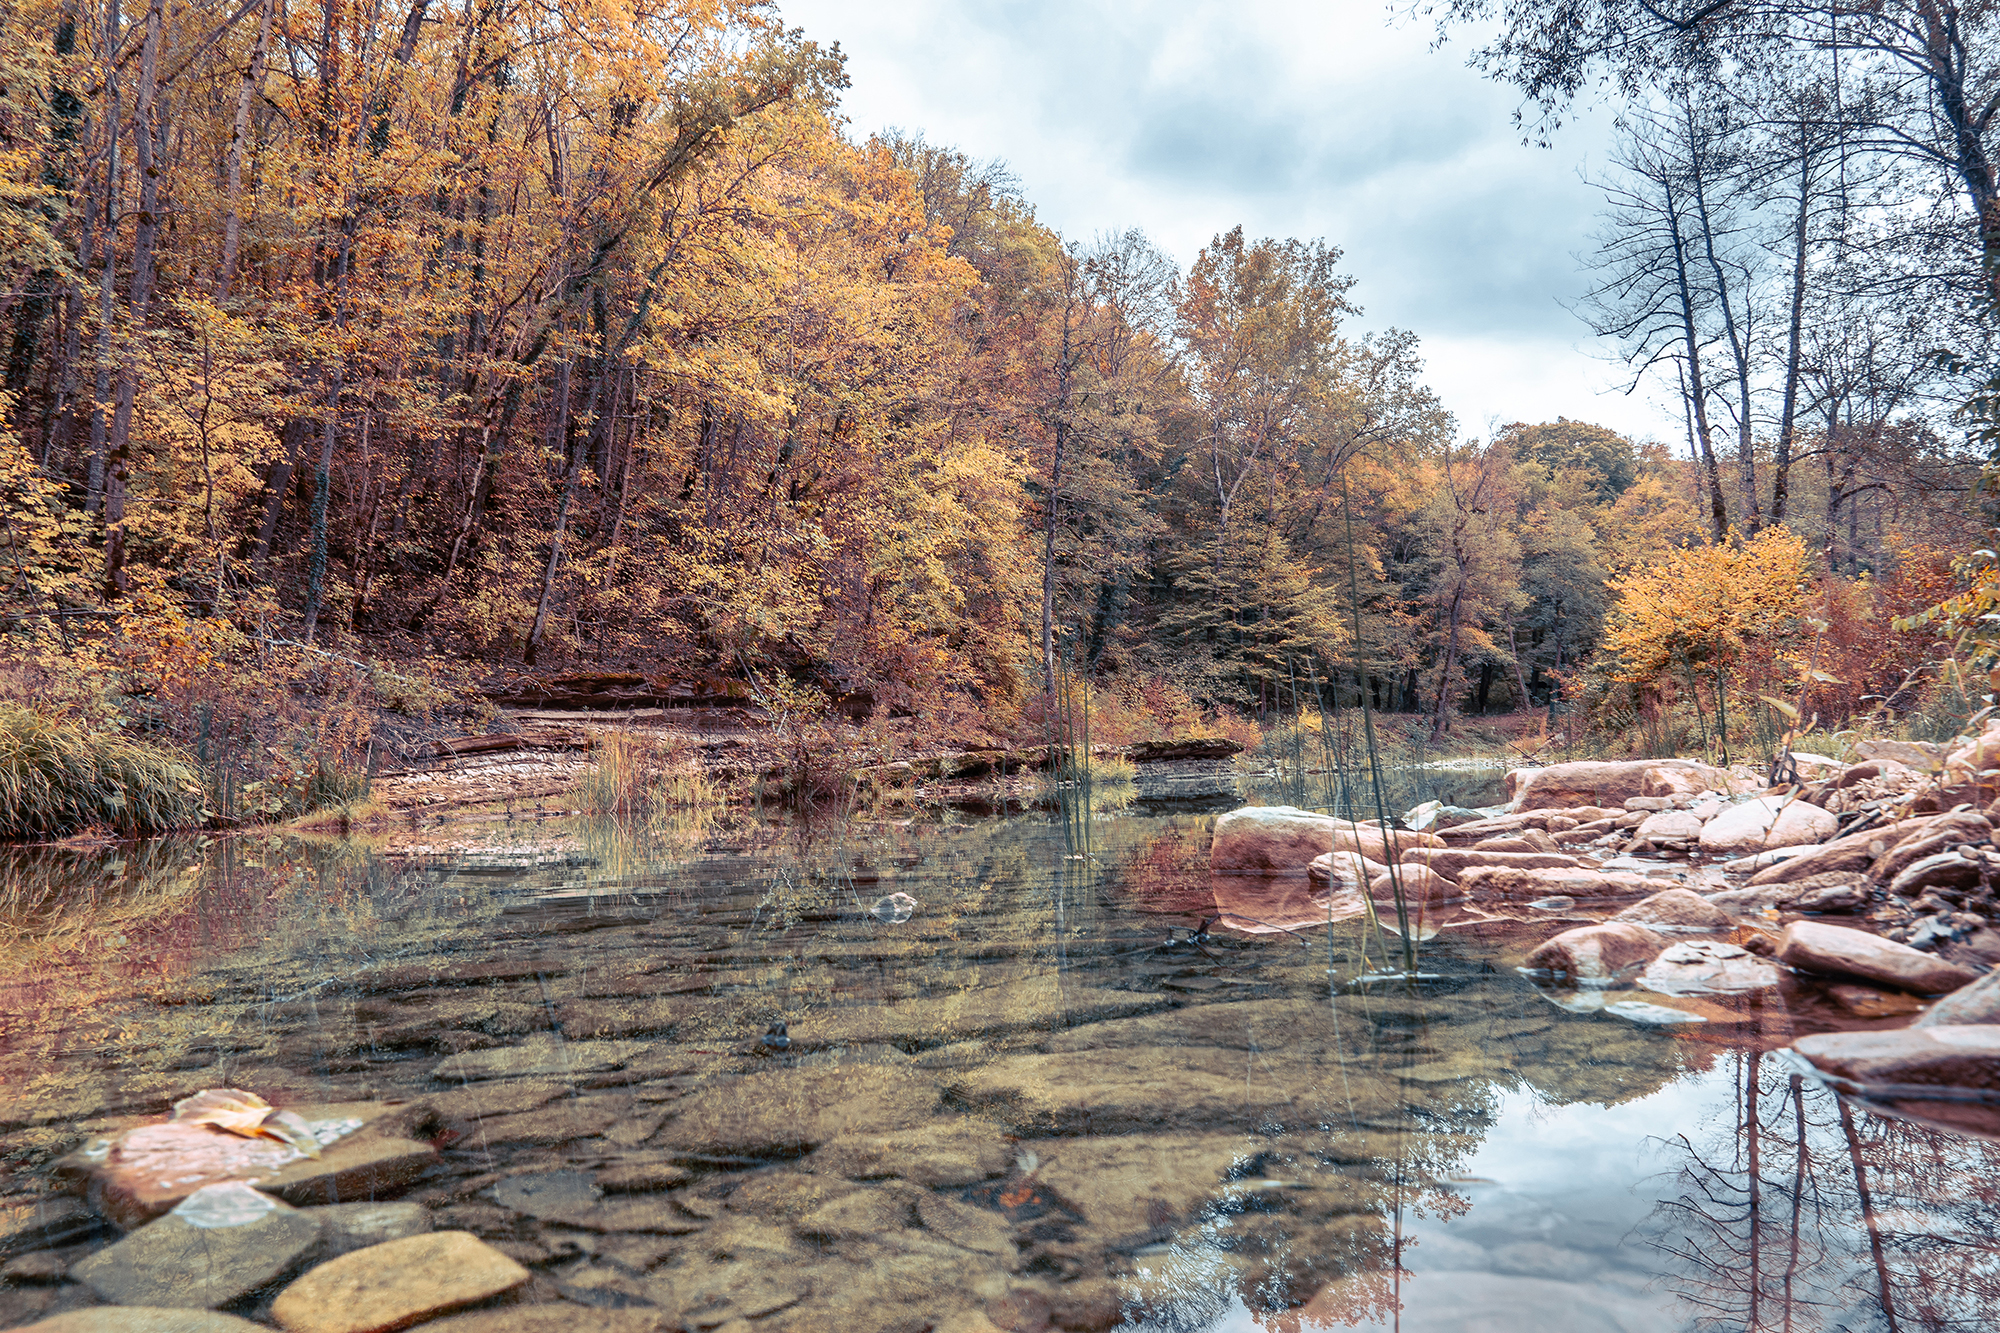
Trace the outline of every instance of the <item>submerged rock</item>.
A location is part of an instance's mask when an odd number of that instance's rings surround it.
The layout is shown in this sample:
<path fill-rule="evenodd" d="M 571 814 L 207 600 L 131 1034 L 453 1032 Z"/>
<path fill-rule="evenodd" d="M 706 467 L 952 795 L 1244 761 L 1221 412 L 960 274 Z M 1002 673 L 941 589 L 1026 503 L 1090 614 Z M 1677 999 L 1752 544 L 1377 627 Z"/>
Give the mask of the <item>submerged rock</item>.
<path fill-rule="evenodd" d="M 280 1278 L 317 1246 L 322 1225 L 308 1215 L 236 1181 L 202 1187 L 169 1214 L 73 1266 L 70 1275 L 108 1302 L 119 1305 L 211 1308 L 227 1305 Z"/>
<path fill-rule="evenodd" d="M 267 1327 L 236 1316 L 203 1309 L 127 1306 L 102 1307 L 69 1311 L 26 1326 L 15 1333 L 268 1333 Z"/>
<path fill-rule="evenodd" d="M 1672 945 L 1651 962 L 1637 982 L 1642 988 L 1670 995 L 1728 994 L 1767 989 L 1778 985 L 1783 977 L 1780 969 L 1738 945 L 1719 941 L 1692 941 Z"/>
<path fill-rule="evenodd" d="M 529 1271 L 466 1231 L 446 1231 L 396 1240 L 349 1253 L 311 1270 L 280 1293 L 271 1307 L 271 1315 L 290 1333 L 385 1333 L 497 1296 L 529 1282 Z"/>
<path fill-rule="evenodd" d="M 1470 901 L 1486 899 L 1530 902 L 1551 897 L 1568 897 L 1578 899 L 1609 899 L 1646 896 L 1659 891 L 1659 882 L 1645 875 L 1585 869 L 1525 869 L 1510 867 L 1477 866 L 1464 869 L 1459 878 L 1459 888 Z"/>
<path fill-rule="evenodd" d="M 1668 940 L 1651 929 L 1633 923 L 1609 922 L 1570 929 L 1549 939 L 1530 954 L 1526 962 L 1529 967 L 1566 975 L 1577 981 L 1606 982 L 1648 963 L 1667 946 Z"/>
<path fill-rule="evenodd" d="M 1780 961 L 1800 970 L 1825 974 L 1854 976 L 1918 994 L 1938 994 L 1953 991 L 1977 979 L 1975 973 L 1934 956 L 1863 931 L 1816 922 L 1798 921 L 1788 926 L 1777 950 Z"/>
<path fill-rule="evenodd" d="M 2000 1091 L 2000 1025 L 1950 1025 L 1871 1031 L 1814 1034 L 1795 1040 L 1792 1049 L 1822 1073 L 1854 1083 L 1864 1095 L 1893 1106 L 1899 1113 L 1991 1137 L 2000 1136 L 2000 1102 L 1989 1095 Z M 1926 1088 L 1940 1089 L 1938 1097 L 1925 1096 Z"/>
<path fill-rule="evenodd" d="M 1524 869 L 1571 869 L 1583 867 L 1585 863 L 1571 855 L 1539 851 L 1523 852 L 1492 851 L 1475 848 L 1413 848 L 1403 853 L 1403 862 L 1425 865 L 1447 880 L 1459 881 L 1467 870 L 1484 867 Z"/>
<path fill-rule="evenodd" d="M 1698 932 L 1728 929 L 1734 923 L 1729 913 L 1693 891 L 1681 887 L 1659 892 L 1624 909 L 1610 919 L 1615 922 L 1631 922 L 1657 930 L 1675 932 Z"/>

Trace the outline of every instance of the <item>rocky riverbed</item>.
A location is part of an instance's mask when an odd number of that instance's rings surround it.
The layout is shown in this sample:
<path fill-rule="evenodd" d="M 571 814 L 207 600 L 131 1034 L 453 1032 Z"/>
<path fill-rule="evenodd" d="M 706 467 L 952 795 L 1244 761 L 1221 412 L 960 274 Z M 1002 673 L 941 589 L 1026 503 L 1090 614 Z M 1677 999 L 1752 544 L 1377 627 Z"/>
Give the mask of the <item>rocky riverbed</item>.
<path fill-rule="evenodd" d="M 1428 872 L 1418 982 L 1360 981 L 1392 961 L 1363 904 L 1365 864 L 1212 876 L 1228 817 L 1120 815 L 1091 821 L 1087 846 L 1040 819 L 710 829 L 691 840 L 536 822 L 494 827 L 480 850 L 240 841 L 15 863 L 11 873 L 100 885 L 44 912 L 0 987 L 0 1326 L 224 1332 L 247 1324 L 325 1333 L 435 1326 L 460 1333 L 571 1329 L 1017 1330 L 1365 1323 L 1392 1307 L 1409 1273 L 1449 1274 L 1406 1302 L 1405 1328 L 1463 1327 L 1468 1292 L 1511 1329 L 1558 1295 L 1608 1328 L 1678 1330 L 1691 1315 L 1678 1264 L 1649 1254 L 1542 1173 L 1512 1179 L 1486 1159 L 1520 1135 L 1526 1106 L 1601 1126 L 1616 1108 L 1660 1107 L 1644 1135 L 1692 1134 L 1688 1093 L 1789 1113 L 1779 1052 L 1845 1033 L 1895 1038 L 1928 1001 L 1905 990 L 1790 966 L 1751 947 L 1795 927 L 1763 910 L 1685 921 L 1737 878 L 1669 847 L 1634 856 L 1635 813 L 1602 793 L 1594 820 L 1523 804 L 1504 829 L 1463 824 L 1427 838 L 1349 828 L 1355 853 L 1440 852 L 1388 863 Z M 1953 1201 L 1923 1192 L 1991 1167 L 1982 1142 L 1870 1117 L 1855 1132 L 1864 1158 L 1935 1164 L 1897 1195 L 1906 1219 Z M 1641 965 L 1599 948 L 1604 978 L 1561 975 L 1535 952 L 1568 931 L 1601 929 L 1650 899 L 1662 947 Z M 215 1087 L 253 1092 L 307 1127 L 319 1156 L 175 1116 L 175 1103 Z M 1841 1212 L 1796 1277 L 1799 1300 L 1826 1298 L 1871 1233 Z M 1817 1171 L 1846 1158 L 1809 1139 L 1836 1123 L 1818 1086 L 1802 1092 L 1800 1156 Z M 1455 853 L 1575 857 L 1577 866 L 1452 861 Z M 1633 1180 L 1593 1175 L 1590 1199 L 1630 1198 Z M 1918 1230 L 1945 1238 L 1989 1223 L 1942 1215 Z M 1582 892 L 1586 875 L 1629 891 Z"/>

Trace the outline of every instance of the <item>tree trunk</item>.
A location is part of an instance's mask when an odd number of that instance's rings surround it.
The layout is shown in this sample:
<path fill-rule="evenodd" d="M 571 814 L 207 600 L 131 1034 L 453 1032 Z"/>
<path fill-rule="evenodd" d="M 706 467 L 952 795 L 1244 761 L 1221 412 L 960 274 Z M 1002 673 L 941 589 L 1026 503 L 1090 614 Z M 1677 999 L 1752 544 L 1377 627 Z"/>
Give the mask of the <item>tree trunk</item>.
<path fill-rule="evenodd" d="M 1802 374 L 1802 341 L 1803 315 L 1807 285 L 1807 262 L 1812 176 L 1812 160 L 1803 113 L 1801 117 L 1798 205 L 1794 217 L 1792 242 L 1794 247 L 1784 389 L 1773 468 L 1772 523 L 1781 524 L 1787 519 L 1789 496 L 1789 471 L 1792 460 Z"/>
<path fill-rule="evenodd" d="M 226 163 L 227 197 L 223 250 L 214 285 L 217 304 L 228 299 L 238 263 L 241 223 L 242 168 L 245 146 L 249 135 L 253 99 L 262 87 L 276 0 L 262 0 L 258 34 L 253 46 L 250 61 L 239 83 L 234 126 Z"/>
<path fill-rule="evenodd" d="M 1676 205 L 1669 184 L 1667 201 L 1676 269 L 1677 293 L 1682 320 L 1687 380 L 1683 392 L 1695 430 L 1698 458 L 1709 493 L 1713 539 L 1719 543 L 1725 539 L 1728 529 L 1728 516 L 1707 413 L 1706 388 L 1702 373 L 1694 294 L 1688 271 L 1689 263 Z"/>
<path fill-rule="evenodd" d="M 121 83 L 113 58 L 119 37 L 120 15 L 119 0 L 108 0 L 101 56 L 107 71 L 105 87 L 105 124 L 107 128 L 102 261 L 99 294 L 99 320 L 90 431 L 91 455 L 87 478 L 86 511 L 101 515 L 104 506 L 108 443 L 106 407 L 111 399 L 115 324 L 114 308 L 117 236 L 119 221 L 119 148 L 122 119 Z"/>
<path fill-rule="evenodd" d="M 105 587 L 107 596 L 121 595 L 130 585 L 125 570 L 125 519 L 131 463 L 131 432 L 138 373 L 136 340 L 143 335 L 154 275 L 154 253 L 159 227 L 159 182 L 163 173 L 157 155 L 165 137 L 165 120 L 158 108 L 158 58 L 164 30 L 164 0 L 151 0 L 146 14 L 136 103 L 134 131 L 139 194 L 129 298 L 131 344 L 123 355 L 106 459 L 104 516 L 106 528 Z"/>

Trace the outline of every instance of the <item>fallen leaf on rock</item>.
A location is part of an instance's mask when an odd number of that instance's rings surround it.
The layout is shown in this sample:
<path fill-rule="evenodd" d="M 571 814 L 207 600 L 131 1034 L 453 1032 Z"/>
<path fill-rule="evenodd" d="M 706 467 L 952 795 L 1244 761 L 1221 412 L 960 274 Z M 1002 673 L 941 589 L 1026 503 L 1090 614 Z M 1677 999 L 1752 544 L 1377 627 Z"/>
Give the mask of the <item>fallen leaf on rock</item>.
<path fill-rule="evenodd" d="M 312 1129 L 292 1112 L 278 1111 L 256 1094 L 241 1090 L 224 1088 L 204 1090 L 173 1104 L 172 1121 L 190 1125 L 210 1125 L 245 1138 L 269 1138 L 284 1143 L 311 1158 L 320 1157 L 320 1144 Z"/>

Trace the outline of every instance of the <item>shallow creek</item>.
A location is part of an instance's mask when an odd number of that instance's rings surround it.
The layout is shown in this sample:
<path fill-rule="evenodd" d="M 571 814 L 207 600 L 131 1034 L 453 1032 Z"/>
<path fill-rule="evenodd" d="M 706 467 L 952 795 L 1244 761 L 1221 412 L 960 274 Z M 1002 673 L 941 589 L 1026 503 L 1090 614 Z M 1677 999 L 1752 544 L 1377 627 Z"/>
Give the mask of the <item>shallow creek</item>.
<path fill-rule="evenodd" d="M 255 837 L 6 855 L 0 1009 L 0 1207 L 49 1190 L 52 1162 L 87 1137 L 164 1115 L 170 1101 L 206 1087 L 242 1087 L 280 1104 L 422 1102 L 438 1162 L 399 1195 L 427 1206 L 434 1228 L 472 1231 L 537 1274 L 515 1301 L 663 1312 L 664 1327 L 810 1330 L 1398 1328 L 1408 1330 L 1976 1329 L 2000 1323 L 2000 1146 L 1882 1118 L 1799 1081 L 1777 1050 L 1805 1031 L 1853 1025 L 1803 981 L 1678 1022 L 1640 1002 L 1615 1012 L 1555 1004 L 1515 968 L 1551 926 L 1502 920 L 1454 924 L 1421 945 L 1422 982 L 1356 982 L 1383 963 L 1382 943 L 1358 922 L 1249 933 L 1213 924 L 1203 814 L 1115 813 L 1091 820 L 1087 851 L 1047 816 L 632 831 L 522 818 L 476 840 L 407 833 L 388 846 Z M 0 1326 L 22 1325 L 89 1299 L 49 1277 L 0 1283 Z M 68 1245 L 66 1263 L 111 1239 L 104 1233 Z M 785 1050 L 761 1040 L 776 1019 L 789 1025 Z M 266 1319 L 268 1294 L 231 1308 Z"/>

